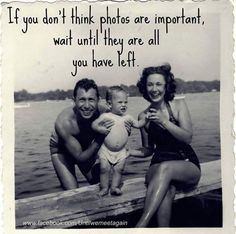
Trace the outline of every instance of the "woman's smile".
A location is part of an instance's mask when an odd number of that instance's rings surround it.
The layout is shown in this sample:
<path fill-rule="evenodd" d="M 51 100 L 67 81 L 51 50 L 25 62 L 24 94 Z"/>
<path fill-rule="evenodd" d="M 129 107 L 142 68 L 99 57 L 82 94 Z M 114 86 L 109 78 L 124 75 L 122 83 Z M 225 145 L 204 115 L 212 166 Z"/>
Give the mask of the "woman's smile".
<path fill-rule="evenodd" d="M 148 95 L 152 102 L 156 102 L 161 100 L 164 99 L 165 91 L 165 80 L 163 76 L 164 75 L 158 74 L 152 74 L 148 76 L 147 81 L 146 88 L 147 86 L 147 91 Z"/>

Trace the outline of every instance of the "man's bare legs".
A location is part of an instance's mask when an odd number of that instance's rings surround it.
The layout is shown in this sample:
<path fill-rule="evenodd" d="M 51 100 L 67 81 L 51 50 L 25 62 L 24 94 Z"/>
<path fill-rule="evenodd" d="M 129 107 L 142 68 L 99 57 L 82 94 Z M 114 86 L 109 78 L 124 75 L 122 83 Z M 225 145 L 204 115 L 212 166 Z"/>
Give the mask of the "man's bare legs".
<path fill-rule="evenodd" d="M 69 157 L 66 157 L 66 155 L 57 153 L 58 154 L 55 154 L 51 155 L 53 165 L 60 182 L 63 188 L 66 190 L 74 189 L 78 187 L 77 181 L 75 173 L 75 167 L 74 163 L 69 160 Z"/>

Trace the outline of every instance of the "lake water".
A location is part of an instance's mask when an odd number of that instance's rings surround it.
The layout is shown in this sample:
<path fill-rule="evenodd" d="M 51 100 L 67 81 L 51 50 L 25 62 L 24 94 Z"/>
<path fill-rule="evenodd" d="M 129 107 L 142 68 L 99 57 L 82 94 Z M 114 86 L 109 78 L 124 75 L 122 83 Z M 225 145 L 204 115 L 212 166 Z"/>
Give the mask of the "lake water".
<path fill-rule="evenodd" d="M 59 182 L 55 174 L 51 161 L 49 149 L 49 138 L 54 125 L 55 120 L 58 114 L 66 107 L 73 104 L 70 99 L 65 101 L 31 102 L 29 108 L 15 108 L 15 197 L 17 199 L 50 193 L 61 190 Z M 185 99 L 190 111 L 193 124 L 194 135 L 192 145 L 199 158 L 200 162 L 210 161 L 215 160 L 220 158 L 220 141 L 219 118 L 219 92 L 211 92 L 213 93 L 189 94 L 185 94 Z M 127 160 L 123 178 L 125 179 L 144 176 L 150 163 L 150 157 L 146 158 L 130 157 Z M 128 112 L 136 118 L 141 111 L 149 105 L 142 97 L 131 97 L 129 100 L 129 108 Z M 137 148 L 141 146 L 141 142 L 139 130 L 133 129 L 128 143 L 128 147 L 133 148 Z M 81 175 L 78 169 L 77 172 L 78 180 L 81 187 L 88 184 Z"/>

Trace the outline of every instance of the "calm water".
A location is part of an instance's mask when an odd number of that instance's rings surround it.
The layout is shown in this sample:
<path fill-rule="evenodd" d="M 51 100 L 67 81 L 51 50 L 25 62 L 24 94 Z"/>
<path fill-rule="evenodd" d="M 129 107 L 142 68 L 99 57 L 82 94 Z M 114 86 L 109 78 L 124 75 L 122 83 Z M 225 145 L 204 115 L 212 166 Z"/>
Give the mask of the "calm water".
<path fill-rule="evenodd" d="M 68 100 L 67 101 L 39 102 L 31 102 L 29 108 L 16 108 L 15 111 L 15 190 L 16 199 L 50 193 L 61 190 L 59 182 L 56 176 L 51 162 L 49 150 L 49 140 L 50 134 L 57 116 L 61 110 L 72 103 Z M 220 158 L 220 141 L 219 118 L 219 93 L 190 94 L 186 94 L 185 99 L 189 108 L 193 124 L 194 134 L 192 145 L 196 152 L 201 162 L 214 160 Z M 124 173 L 124 179 L 144 176 L 148 167 L 150 162 L 150 157 L 146 158 L 128 157 Z M 129 99 L 129 113 L 136 117 L 140 111 L 144 109 L 148 104 L 143 98 L 135 97 Z M 141 146 L 141 142 L 139 130 L 133 129 L 128 143 L 128 147 L 133 148 L 137 148 Z M 81 187 L 87 184 L 77 169 L 78 180 Z"/>

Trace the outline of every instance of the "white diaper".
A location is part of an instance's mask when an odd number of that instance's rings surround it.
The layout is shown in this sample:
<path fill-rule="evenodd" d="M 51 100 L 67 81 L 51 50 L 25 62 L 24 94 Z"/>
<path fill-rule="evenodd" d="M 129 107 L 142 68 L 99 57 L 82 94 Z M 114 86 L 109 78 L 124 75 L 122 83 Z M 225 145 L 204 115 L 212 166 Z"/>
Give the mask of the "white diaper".
<path fill-rule="evenodd" d="M 110 151 L 103 143 L 98 152 L 98 154 L 100 159 L 103 159 L 108 161 L 113 165 L 117 164 L 119 162 L 124 159 L 128 156 L 127 153 L 125 146 L 122 150 L 121 150 L 117 152 Z"/>

